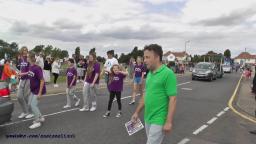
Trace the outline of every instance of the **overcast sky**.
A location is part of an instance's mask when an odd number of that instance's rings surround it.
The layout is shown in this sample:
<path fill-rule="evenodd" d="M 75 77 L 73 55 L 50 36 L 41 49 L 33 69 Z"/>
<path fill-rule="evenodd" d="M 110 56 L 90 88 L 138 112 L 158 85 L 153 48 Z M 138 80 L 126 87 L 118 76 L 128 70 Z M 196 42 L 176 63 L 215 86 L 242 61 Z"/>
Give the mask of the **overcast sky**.
<path fill-rule="evenodd" d="M 18 42 L 21 46 L 25 45 L 31 48 L 40 44 L 49 44 L 69 51 L 70 55 L 76 46 L 80 46 L 82 54 L 86 55 L 91 47 L 96 47 L 98 55 L 105 56 L 105 52 L 110 49 L 114 49 L 118 53 L 126 53 L 131 51 L 135 45 L 142 49 L 144 45 L 155 43 L 161 44 L 165 52 L 169 50 L 174 51 L 184 51 L 185 41 L 190 41 L 187 45 L 187 51 L 191 54 L 203 54 L 210 50 L 221 53 L 226 49 L 230 49 L 233 57 L 243 51 L 247 48 L 248 52 L 255 53 L 256 49 L 256 0 L 0 0 L 0 38 L 8 42 Z"/>

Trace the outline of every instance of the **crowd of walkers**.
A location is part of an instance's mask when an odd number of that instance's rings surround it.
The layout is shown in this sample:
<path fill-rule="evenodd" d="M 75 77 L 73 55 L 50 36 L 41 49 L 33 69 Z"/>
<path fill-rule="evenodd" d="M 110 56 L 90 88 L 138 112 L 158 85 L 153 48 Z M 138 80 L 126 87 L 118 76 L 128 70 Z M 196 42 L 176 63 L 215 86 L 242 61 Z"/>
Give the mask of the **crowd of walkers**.
<path fill-rule="evenodd" d="M 66 77 L 66 105 L 63 106 L 64 110 L 73 106 L 77 107 L 81 105 L 80 112 L 89 111 L 94 112 L 97 108 L 97 94 L 96 92 L 99 86 L 100 77 L 104 77 L 109 93 L 109 99 L 106 112 L 103 116 L 105 118 L 110 116 L 111 109 L 114 99 L 116 99 L 118 106 L 118 110 L 116 117 L 122 117 L 122 111 L 121 94 L 123 90 L 124 81 L 127 76 L 133 79 L 133 90 L 130 105 L 135 104 L 135 98 L 138 92 L 142 96 L 143 94 L 145 78 L 148 71 L 147 70 L 142 57 L 137 57 L 136 62 L 134 58 L 131 59 L 131 63 L 126 68 L 119 64 L 117 59 L 114 56 L 114 50 L 107 51 L 107 58 L 105 63 L 102 68 L 100 63 L 96 60 L 96 53 L 93 52 L 88 55 L 86 60 L 81 58 L 77 60 L 74 58 L 69 58 L 66 62 L 68 66 L 66 71 L 64 74 Z M 11 86 L 9 86 L 12 91 L 17 94 L 17 98 L 23 112 L 17 117 L 20 119 L 29 119 L 34 117 L 35 119 L 30 128 L 33 129 L 41 126 L 45 119 L 42 115 L 38 106 L 38 99 L 40 99 L 42 95 L 46 94 L 46 87 L 45 85 L 51 82 L 51 73 L 53 77 L 53 87 L 60 87 L 57 83 L 58 78 L 61 72 L 61 65 L 63 62 L 57 58 L 52 58 L 49 56 L 44 57 L 43 53 L 36 54 L 27 50 L 29 49 L 25 46 L 20 49 L 17 64 L 15 62 L 8 59 L 1 61 L 4 65 L 3 74 L 1 79 L 7 82 Z M 78 96 L 76 93 L 76 85 L 80 82 L 84 83 L 83 84 L 82 96 Z"/>
<path fill-rule="evenodd" d="M 65 73 L 66 81 L 66 104 L 62 107 L 65 109 L 81 106 L 79 112 L 90 111 L 92 112 L 97 110 L 97 90 L 100 82 L 100 78 L 104 76 L 105 81 L 109 95 L 109 99 L 106 105 L 106 111 L 103 115 L 104 118 L 111 116 L 111 112 L 112 104 L 115 98 L 118 105 L 118 110 L 115 117 L 119 118 L 123 115 L 121 98 L 124 87 L 124 81 L 127 76 L 133 80 L 132 85 L 133 91 L 129 105 L 134 105 L 136 102 L 136 96 L 140 94 L 140 100 L 137 108 L 134 114 L 132 115 L 131 120 L 136 123 L 140 111 L 145 107 L 145 111 L 144 115 L 147 138 L 147 144 L 160 144 L 162 141 L 165 134 L 171 131 L 173 118 L 176 107 L 176 97 L 177 93 L 176 80 L 176 76 L 172 70 L 162 63 L 162 58 L 163 54 L 162 47 L 156 44 L 152 44 L 144 47 L 144 57 L 131 58 L 127 68 L 119 64 L 118 61 L 114 56 L 114 50 L 107 51 L 107 59 L 103 67 L 101 69 L 101 64 L 97 61 L 95 52 L 91 52 L 87 58 L 77 60 L 74 58 L 70 58 L 66 61 L 68 66 L 68 67 Z M 18 82 L 17 91 L 16 91 L 18 102 L 22 111 L 18 118 L 21 119 L 26 119 L 35 118 L 29 128 L 34 129 L 40 127 L 45 120 L 38 106 L 41 97 L 47 93 L 46 84 L 51 81 L 51 72 L 54 77 L 54 87 L 58 87 L 57 81 L 61 72 L 60 70 L 62 61 L 57 58 L 53 59 L 50 56 L 44 57 L 43 53 L 36 54 L 32 52 L 29 52 L 27 47 L 23 46 L 20 50 L 18 59 L 16 64 L 8 59 L 0 61 L 4 65 L 3 72 L 1 79 L 10 84 L 10 89 L 16 90 L 15 86 Z M 83 82 L 83 87 L 82 96 L 76 94 L 76 90 L 77 82 Z"/>

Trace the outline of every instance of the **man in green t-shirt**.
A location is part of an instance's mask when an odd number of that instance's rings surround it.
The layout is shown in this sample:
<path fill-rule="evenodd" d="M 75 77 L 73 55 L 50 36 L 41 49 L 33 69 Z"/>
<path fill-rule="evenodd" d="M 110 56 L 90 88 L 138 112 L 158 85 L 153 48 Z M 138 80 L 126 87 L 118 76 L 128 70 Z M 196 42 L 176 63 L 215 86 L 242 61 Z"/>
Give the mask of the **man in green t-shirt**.
<path fill-rule="evenodd" d="M 149 72 L 146 80 L 145 91 L 145 95 L 141 97 L 140 102 L 135 112 L 132 117 L 132 121 L 135 122 L 137 121 L 140 111 L 145 107 L 144 117 L 145 121 L 145 126 L 147 137 L 147 144 L 161 144 L 163 140 L 165 134 L 170 133 L 172 129 L 173 125 L 173 119 L 176 108 L 176 96 L 177 94 L 176 77 L 173 71 L 166 66 L 162 64 L 162 58 L 163 54 L 162 47 L 156 44 L 152 44 L 144 47 L 144 61 L 150 71 Z"/>

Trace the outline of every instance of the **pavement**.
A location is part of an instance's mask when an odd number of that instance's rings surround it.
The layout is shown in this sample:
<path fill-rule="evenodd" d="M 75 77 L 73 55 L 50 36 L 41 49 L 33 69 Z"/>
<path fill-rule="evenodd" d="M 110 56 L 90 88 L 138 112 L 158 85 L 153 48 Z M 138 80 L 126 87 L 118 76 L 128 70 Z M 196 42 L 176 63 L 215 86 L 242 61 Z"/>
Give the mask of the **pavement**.
<path fill-rule="evenodd" d="M 244 114 L 247 115 L 256 121 L 256 117 L 255 113 L 256 109 L 256 105 L 255 94 L 254 95 L 251 91 L 251 87 L 253 78 L 249 79 L 247 79 L 243 77 L 241 81 L 241 83 L 237 96 L 236 103 L 235 103 L 238 108 L 239 111 Z"/>
<path fill-rule="evenodd" d="M 124 126 L 125 122 L 129 121 L 138 103 L 134 105 L 128 105 L 132 91 L 131 85 L 127 84 L 124 88 L 122 95 L 122 107 L 123 114 L 121 118 L 114 118 L 117 111 L 117 104 L 114 102 L 111 115 L 108 119 L 102 117 L 106 110 L 108 99 L 108 91 L 103 87 L 98 89 L 97 108 L 96 112 L 79 112 L 78 110 L 82 105 L 68 109 L 61 109 L 66 103 L 66 98 L 65 94 L 50 95 L 42 98 L 39 103 L 39 107 L 46 120 L 42 127 L 31 131 L 28 127 L 32 124 L 32 119 L 21 120 L 17 118 L 21 111 L 20 107 L 16 100 L 13 101 L 15 105 L 15 109 L 12 117 L 12 121 L 0 126 L 0 140 L 1 144 L 30 144 L 59 143 L 96 144 L 141 144 L 146 143 L 146 138 L 145 129 L 131 136 L 128 135 Z M 163 144 L 256 144 L 256 136 L 248 132 L 256 129 L 255 123 L 247 121 L 231 111 L 227 104 L 235 90 L 241 75 L 237 73 L 230 74 L 225 74 L 223 78 L 211 82 L 205 81 L 192 81 L 189 74 L 177 77 L 178 87 L 177 104 L 177 108 L 174 120 L 173 129 L 171 134 L 166 135 Z M 43 138 L 37 136 L 44 135 L 62 135 L 70 135 L 72 138 Z M 77 96 L 82 97 L 81 92 L 77 92 Z M 15 136 L 23 135 L 26 137 L 19 138 Z M 143 111 L 140 116 L 143 122 Z M 135 99 L 139 101 L 139 96 Z"/>

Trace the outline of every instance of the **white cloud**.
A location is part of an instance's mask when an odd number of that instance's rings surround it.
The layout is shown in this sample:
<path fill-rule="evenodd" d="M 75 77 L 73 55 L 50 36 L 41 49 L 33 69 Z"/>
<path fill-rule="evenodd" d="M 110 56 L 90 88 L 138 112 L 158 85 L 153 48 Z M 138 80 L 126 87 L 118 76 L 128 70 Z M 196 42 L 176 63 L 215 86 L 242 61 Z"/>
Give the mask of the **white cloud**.
<path fill-rule="evenodd" d="M 28 45 L 32 47 L 36 44 L 51 44 L 72 51 L 72 47 L 80 46 L 84 48 L 84 52 L 93 47 L 100 49 L 99 53 L 105 55 L 105 50 L 115 48 L 119 53 L 124 52 L 129 52 L 136 45 L 141 48 L 145 45 L 151 43 L 158 43 L 164 47 L 166 52 L 168 49 L 179 51 L 184 50 L 184 41 L 190 40 L 188 51 L 192 53 L 203 53 L 212 50 L 219 52 L 223 52 L 226 48 L 233 50 L 236 55 L 247 46 L 251 51 L 256 50 L 256 44 L 253 43 L 256 36 L 256 24 L 255 26 L 256 17 L 254 8 L 256 3 L 251 0 L 153 0 L 73 0 L 75 1 L 63 0 L 0 0 L 0 38 L 9 41 L 16 41 L 22 45 Z M 166 4 L 185 3 L 181 7 L 175 8 L 171 11 L 163 12 L 155 10 Z M 148 2 L 153 6 L 147 7 Z"/>
<path fill-rule="evenodd" d="M 170 2 L 182 2 L 186 0 L 140 0 L 146 2 L 147 2 L 158 5 L 161 4 L 167 3 Z"/>

